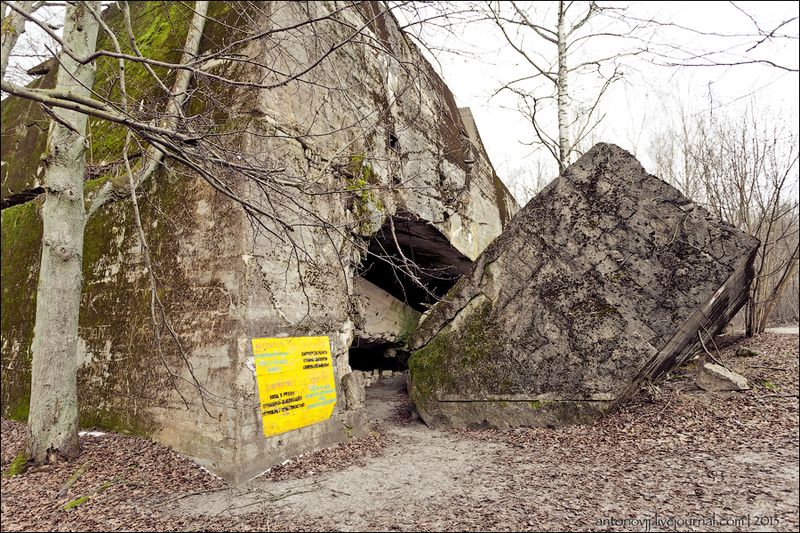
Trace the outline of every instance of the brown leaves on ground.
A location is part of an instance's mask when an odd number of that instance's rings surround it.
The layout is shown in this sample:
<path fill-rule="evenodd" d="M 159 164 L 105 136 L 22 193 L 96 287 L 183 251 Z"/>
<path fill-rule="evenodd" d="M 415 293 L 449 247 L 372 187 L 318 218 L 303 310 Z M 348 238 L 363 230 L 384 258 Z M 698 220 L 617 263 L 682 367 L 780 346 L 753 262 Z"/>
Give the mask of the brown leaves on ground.
<path fill-rule="evenodd" d="M 189 492 L 223 488 L 224 483 L 195 464 L 164 447 L 145 439 L 108 433 L 102 436 L 81 436 L 82 452 L 78 461 L 51 465 L 2 481 L 2 530 L 112 530 L 150 528 L 156 523 L 160 504 L 174 496 Z M 24 425 L 3 419 L 2 424 L 2 465 L 4 472 L 10 459 L 21 450 L 25 434 Z M 87 462 L 91 463 L 88 469 L 74 484 L 64 498 L 57 498 L 58 493 L 72 474 Z M 88 500 L 76 508 L 65 511 L 62 507 L 82 496 L 88 496 Z"/>
<path fill-rule="evenodd" d="M 577 524 L 596 524 L 592 529 L 633 531 L 645 528 L 645 523 L 629 522 L 627 526 L 596 521 L 606 519 L 644 519 L 687 518 L 746 519 L 750 522 L 716 527 L 683 524 L 677 530 L 749 530 L 766 524 L 770 530 L 797 531 L 800 522 L 796 488 L 798 481 L 798 336 L 766 334 L 752 339 L 718 337 L 716 350 L 708 348 L 731 369 L 747 377 L 753 390 L 745 392 L 707 393 L 695 388 L 693 363 L 679 369 L 622 408 L 591 426 L 517 429 L 503 432 L 490 430 L 453 430 L 458 435 L 484 442 L 501 442 L 517 450 L 513 457 L 502 454 L 505 465 L 494 465 L 506 478 L 505 485 L 538 487 L 535 506 L 526 502 L 506 517 L 508 527 L 526 529 L 529 522 L 537 525 L 533 529 L 567 529 Z M 760 353 L 755 357 L 735 357 L 735 349 L 745 345 Z M 463 520 L 466 529 L 471 529 L 470 510 Z M 655 530 L 670 529 L 649 524 Z M 757 520 L 773 520 L 757 525 Z"/>
<path fill-rule="evenodd" d="M 366 459 L 380 455 L 386 445 L 386 435 L 376 430 L 365 435 L 354 438 L 345 443 L 333 447 L 306 453 L 294 459 L 290 459 L 262 474 L 258 479 L 277 481 L 302 478 L 342 469 L 356 464 L 363 465 Z"/>
<path fill-rule="evenodd" d="M 407 391 L 402 391 L 396 396 L 395 405 L 390 420 L 397 425 L 407 425 L 412 423 L 415 419 L 416 409 Z"/>
<path fill-rule="evenodd" d="M 427 446 L 443 441 L 436 453 L 446 461 L 454 438 L 480 448 L 482 460 L 466 464 L 458 473 L 459 490 L 441 491 L 420 499 L 420 485 L 393 492 L 391 504 L 381 509 L 346 508 L 347 498 L 341 497 L 341 512 L 349 516 L 363 515 L 368 529 L 530 530 L 598 529 L 603 530 L 678 529 L 757 530 L 756 519 L 776 520 L 760 524 L 762 529 L 797 530 L 800 525 L 798 502 L 798 336 L 769 334 L 750 339 L 720 337 L 709 350 L 729 368 L 747 377 L 753 389 L 740 393 L 704 393 L 694 386 L 694 368 L 689 364 L 651 386 L 629 404 L 592 425 L 495 431 L 458 430 L 449 433 L 453 438 L 424 440 Z M 169 449 L 141 438 L 109 434 L 100 437 L 82 436 L 83 452 L 77 462 L 55 465 L 2 481 L 1 530 L 295 530 L 336 528 L 336 519 L 267 499 L 238 512 L 210 516 L 181 512 L 179 503 L 192 494 L 226 490 L 235 503 L 242 489 L 230 486 Z M 260 479 L 312 485 L 321 473 L 342 472 L 356 465 L 373 465 L 389 456 L 406 453 L 403 446 L 420 446 L 410 419 L 409 398 L 397 396 L 385 430 L 358 437 L 336 447 L 306 454 L 268 472 Z M 3 420 L 1 468 L 5 471 L 22 446 L 26 428 L 21 424 Z M 601 522 L 605 520 L 655 519 L 698 518 L 735 519 L 746 516 L 750 523 L 718 526 Z M 72 474 L 89 460 L 92 464 L 62 499 L 55 496 Z M 66 512 L 63 505 L 81 496 L 90 496 L 84 504 Z M 738 357 L 734 351 L 744 345 L 756 351 L 758 356 Z M 97 491 L 109 481 L 113 483 L 106 491 Z"/>
<path fill-rule="evenodd" d="M 201 530 L 224 531 L 234 529 L 267 531 L 302 529 L 291 516 L 279 511 L 262 510 L 234 517 L 180 516 L 170 512 L 181 498 L 195 493 L 220 490 L 235 490 L 222 480 L 168 448 L 142 438 L 108 433 L 101 436 L 81 436 L 82 452 L 78 461 L 53 465 L 2 481 L 2 531 L 39 530 L 70 531 L 97 530 Z M 348 467 L 380 454 L 385 443 L 385 435 L 375 431 L 337 446 L 309 453 L 272 468 L 262 478 L 273 480 L 295 479 Z M 25 424 L 2 419 L 2 468 L 4 472 L 23 446 L 25 435 Z M 66 497 L 57 498 L 58 493 L 72 474 L 87 462 L 91 462 L 89 468 L 72 486 Z M 72 509 L 64 510 L 64 505 L 88 495 L 87 501 Z M 302 527 L 310 527 L 307 519 Z"/>

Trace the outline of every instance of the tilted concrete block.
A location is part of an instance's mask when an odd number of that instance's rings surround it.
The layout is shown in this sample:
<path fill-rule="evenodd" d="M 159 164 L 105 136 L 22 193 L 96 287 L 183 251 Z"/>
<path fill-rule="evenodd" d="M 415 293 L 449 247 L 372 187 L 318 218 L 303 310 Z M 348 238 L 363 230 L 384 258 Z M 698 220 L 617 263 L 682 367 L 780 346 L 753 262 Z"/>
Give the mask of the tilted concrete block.
<path fill-rule="evenodd" d="M 516 214 L 502 234 L 483 252 L 470 269 L 423 321 L 411 338 L 411 395 L 425 421 L 431 426 L 487 426 L 552 425 L 590 421 L 637 392 L 641 382 L 678 366 L 699 348 L 699 335 L 706 339 L 725 326 L 746 300 L 758 241 L 716 219 L 659 178 L 648 174 L 633 156 L 616 146 L 599 143 Z"/>

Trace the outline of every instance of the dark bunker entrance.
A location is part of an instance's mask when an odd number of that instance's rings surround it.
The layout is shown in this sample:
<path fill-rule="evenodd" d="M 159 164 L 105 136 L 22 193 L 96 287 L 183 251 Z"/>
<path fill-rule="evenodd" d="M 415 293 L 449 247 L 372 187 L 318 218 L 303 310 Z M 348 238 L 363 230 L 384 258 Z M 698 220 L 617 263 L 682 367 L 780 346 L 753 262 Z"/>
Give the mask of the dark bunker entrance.
<path fill-rule="evenodd" d="M 407 370 L 409 353 L 406 348 L 406 338 L 416 326 L 422 313 L 444 296 L 460 277 L 470 268 L 472 261 L 450 244 L 448 240 L 435 226 L 409 213 L 401 212 L 386 221 L 379 231 L 374 234 L 369 243 L 367 256 L 362 262 L 358 271 L 357 285 L 364 299 L 363 322 L 358 328 L 349 352 L 350 365 L 353 369 L 367 372 L 389 370 L 394 372 Z"/>

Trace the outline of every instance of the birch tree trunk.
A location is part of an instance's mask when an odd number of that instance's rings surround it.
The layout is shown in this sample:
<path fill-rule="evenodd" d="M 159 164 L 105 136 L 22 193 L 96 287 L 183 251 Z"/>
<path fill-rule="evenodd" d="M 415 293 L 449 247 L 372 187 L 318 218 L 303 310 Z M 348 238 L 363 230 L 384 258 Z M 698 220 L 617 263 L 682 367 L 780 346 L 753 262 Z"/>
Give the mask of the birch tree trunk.
<path fill-rule="evenodd" d="M 567 78 L 568 74 L 567 63 L 567 40 L 565 26 L 565 9 L 564 2 L 560 0 L 558 8 L 557 45 L 558 74 L 557 81 L 557 98 L 558 130 L 559 152 L 559 173 L 563 173 L 569 164 L 569 156 L 570 152 L 569 139 L 568 106 L 568 82 Z"/>
<path fill-rule="evenodd" d="M 51 122 L 44 159 L 45 202 L 42 209 L 43 241 L 36 302 L 36 313 L 32 351 L 31 399 L 30 404 L 28 446 L 29 459 L 37 465 L 75 457 L 79 452 L 77 394 L 77 353 L 78 323 L 82 282 L 82 267 L 84 214 L 83 182 L 85 162 L 87 115 L 70 110 L 53 108 L 55 119 Z M 100 2 L 77 2 L 67 6 L 63 35 L 63 44 L 81 58 L 95 51 L 99 24 L 89 10 L 99 11 Z M 67 54 L 61 52 L 56 88 L 89 98 L 95 75 L 93 64 L 80 65 Z"/>
<path fill-rule="evenodd" d="M 25 30 L 25 25 L 26 19 L 20 14 L 9 8 L 9 14 L 5 15 L 6 5 L 1 5 L 3 15 L 0 36 L 0 79 L 5 79 L 6 69 L 10 58 L 10 54 L 16 43 L 19 37 Z M 30 13 L 33 9 L 34 1 L 22 1 L 17 4 L 19 8 Z"/>

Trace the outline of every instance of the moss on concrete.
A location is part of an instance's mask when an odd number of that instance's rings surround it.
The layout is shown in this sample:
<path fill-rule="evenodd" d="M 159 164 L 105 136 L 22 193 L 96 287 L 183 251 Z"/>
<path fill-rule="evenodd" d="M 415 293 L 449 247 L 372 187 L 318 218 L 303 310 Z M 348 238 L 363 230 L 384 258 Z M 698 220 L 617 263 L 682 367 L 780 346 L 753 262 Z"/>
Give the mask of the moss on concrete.
<path fill-rule="evenodd" d="M 353 194 L 353 213 L 357 223 L 356 231 L 362 235 L 371 235 L 379 229 L 383 222 L 385 206 L 382 200 L 374 191 L 377 181 L 372 166 L 366 161 L 366 157 L 362 154 L 351 155 L 345 189 Z"/>
<path fill-rule="evenodd" d="M 537 410 L 541 409 L 546 405 L 552 401 L 544 400 L 532 400 L 534 401 L 529 401 L 528 404 L 529 408 L 533 410 Z"/>
<path fill-rule="evenodd" d="M 447 369 L 447 354 L 450 349 L 450 333 L 442 332 L 421 349 L 414 352 L 410 358 L 408 363 L 412 386 L 410 393 L 415 404 L 423 406 L 435 397 L 437 390 L 451 388 L 454 384 L 454 379 Z"/>
<path fill-rule="evenodd" d="M 138 48 L 145 57 L 151 57 L 170 62 L 178 62 L 184 45 L 191 11 L 187 5 L 176 2 L 136 2 L 131 4 L 131 21 Z M 91 119 L 89 124 L 90 150 L 87 154 L 90 164 L 114 161 L 121 156 L 127 128 L 101 119 Z M 131 104 L 138 105 L 141 101 L 143 109 L 157 109 L 163 106 L 162 90 L 142 63 L 127 61 L 125 67 L 126 90 Z M 114 101 L 122 101 L 118 76 L 118 62 L 116 58 L 102 57 L 97 60 L 96 81 L 93 89 L 99 94 Z M 105 18 L 110 27 L 124 37 L 124 18 L 121 10 L 115 4 L 106 10 Z M 163 80 L 167 87 L 171 86 L 175 74 L 162 67 L 153 67 L 153 71 Z M 97 45 L 98 49 L 113 50 L 115 46 L 106 33 L 100 32 Z M 118 38 L 123 53 L 130 54 L 134 52 L 127 38 Z"/>
<path fill-rule="evenodd" d="M 445 328 L 423 347 L 413 353 L 409 361 L 409 368 L 412 384 L 411 398 L 419 405 L 424 405 L 441 394 L 458 394 L 469 379 L 477 374 L 474 370 L 480 368 L 486 371 L 480 375 L 487 380 L 480 388 L 496 394 L 500 393 L 510 385 L 492 374 L 491 356 L 498 340 L 497 329 L 492 320 L 492 304 L 486 301 L 470 311 L 455 330 L 451 325 Z M 472 372 L 462 372 L 466 369 L 472 369 Z"/>
<path fill-rule="evenodd" d="M 111 203 L 100 210 L 88 221 L 85 233 L 83 271 L 84 282 L 79 332 L 86 345 L 86 350 L 97 360 L 79 370 L 80 397 L 93 399 L 80 405 L 80 422 L 82 427 L 94 427 L 147 437 L 159 428 L 146 411 L 156 397 L 170 395 L 171 387 L 162 372 L 163 366 L 153 344 L 153 328 L 150 316 L 150 285 L 143 267 L 130 201 Z M 177 241 L 179 237 L 164 219 L 164 212 L 180 219 L 185 206 L 185 186 L 178 180 L 159 173 L 152 182 L 158 191 L 150 191 L 150 199 L 139 204 L 153 261 L 161 270 L 174 273 L 170 278 L 170 292 L 179 292 L 187 282 L 181 278 L 174 251 L 180 246 Z M 165 349 L 166 356 L 174 356 L 173 348 L 168 343 Z M 171 302 L 170 295 L 165 295 L 165 301 Z"/>
<path fill-rule="evenodd" d="M 1 195 L 3 199 L 11 194 L 34 187 L 39 174 L 40 160 L 45 150 L 49 119 L 33 101 L 11 96 L 2 101 L 3 144 L 0 153 L 3 162 Z M 178 2 L 131 2 L 131 20 L 138 47 L 144 56 L 170 62 L 179 62 L 192 13 L 190 4 Z M 118 161 L 122 153 L 127 127 L 91 117 L 88 126 L 89 149 L 86 154 L 88 165 L 97 165 Z M 142 104 L 144 110 L 161 109 L 164 104 L 163 91 L 141 62 L 127 61 L 125 71 L 126 91 L 132 106 Z M 218 47 L 238 35 L 232 28 L 238 13 L 226 2 L 211 2 L 200 50 L 205 51 Z M 97 70 L 93 89 L 97 94 L 114 101 L 121 101 L 117 58 L 101 57 L 96 60 Z M 123 53 L 134 54 L 124 30 L 124 20 L 121 10 L 115 5 L 110 5 L 104 12 L 105 21 L 116 32 Z M 53 88 L 58 68 L 54 66 L 45 75 L 34 80 L 29 86 L 33 88 Z M 173 84 L 174 73 L 163 67 L 153 67 L 154 71 L 169 88 Z M 99 32 L 97 49 L 114 50 L 113 43 L 105 32 Z M 216 84 L 214 90 L 221 90 L 221 84 Z M 224 102 L 219 108 L 225 109 Z"/>
<path fill-rule="evenodd" d="M 149 284 L 143 270 L 138 274 L 134 271 L 141 262 L 130 202 L 124 201 L 110 204 L 99 210 L 87 223 L 83 254 L 83 286 L 79 333 L 87 351 L 95 360 L 79 369 L 80 422 L 82 427 L 95 427 L 140 435 L 149 435 L 158 428 L 143 408 L 158 394 L 171 391 L 170 383 L 165 383 L 162 364 L 152 346 L 153 335 L 149 309 Z M 37 283 L 42 230 L 39 212 L 40 201 L 22 204 L 2 210 L 2 344 L 3 348 L 2 403 L 3 416 L 22 421 L 27 419 L 30 397 L 30 369 Z M 159 175 L 156 180 L 158 191 L 150 200 L 142 203 L 142 218 L 147 232 L 153 259 L 163 271 L 172 272 L 169 288 L 162 293 L 164 301 L 175 311 L 187 298 L 187 281 L 181 277 L 175 254 L 180 236 L 170 223 L 164 222 L 166 212 L 173 221 L 191 228 L 186 218 L 187 187 L 185 180 Z M 99 187 L 106 178 L 87 182 L 87 188 Z M 174 346 L 166 345 L 165 352 L 168 357 L 175 358 Z"/>
<path fill-rule="evenodd" d="M 0 226 L 2 245 L 2 313 L 0 313 L 2 346 L 2 415 L 20 421 L 27 421 L 30 399 L 29 383 L 30 379 L 31 344 L 33 337 L 33 320 L 36 304 L 36 292 L 41 249 L 42 224 L 39 215 L 40 200 L 7 208 L 1 211 Z"/>
<path fill-rule="evenodd" d="M 80 396 L 91 400 L 81 402 L 81 425 L 146 434 L 156 429 L 152 421 L 143 415 L 140 406 L 153 400 L 144 392 L 149 386 L 154 389 L 163 378 L 157 370 L 162 366 L 153 350 L 149 308 L 149 287 L 145 277 L 125 270 L 141 264 L 129 202 L 121 202 L 104 206 L 87 222 L 83 255 L 84 283 L 79 332 L 88 352 L 108 361 L 82 367 L 79 378 Z M 27 420 L 30 398 L 30 368 L 36 293 L 42 233 L 37 201 L 2 210 L 2 414 L 21 421 Z M 33 187 L 46 141 L 49 120 L 35 103 L 11 96 L 2 102 L 3 135 L 2 197 Z M 141 206 L 154 261 L 163 272 L 177 273 L 161 294 L 166 304 L 180 310 L 180 299 L 197 298 L 180 277 L 174 250 L 179 246 L 174 228 L 186 214 L 186 185 L 161 178 L 156 199 Z M 169 62 L 179 61 L 192 11 L 189 4 L 176 2 L 131 2 L 132 27 L 142 54 Z M 87 162 L 90 166 L 120 161 L 127 128 L 104 121 L 89 119 Z M 238 36 L 233 23 L 240 14 L 226 2 L 211 2 L 200 50 L 211 50 Z M 157 109 L 165 103 L 153 78 L 140 63 L 126 62 L 127 93 L 132 103 L 143 102 L 143 109 Z M 117 59 L 99 57 L 94 91 L 114 101 L 120 98 Z M 85 181 L 84 193 L 88 202 L 107 181 L 116 178 L 112 168 L 102 176 Z M 124 27 L 122 11 L 113 4 L 103 13 L 110 28 L 120 30 Z M 54 67 L 45 76 L 35 79 L 31 87 L 53 88 L 58 68 Z M 175 74 L 156 66 L 154 70 L 169 87 Z M 98 49 L 114 49 L 107 35 L 99 34 Z M 124 54 L 133 52 L 127 39 L 119 38 Z M 126 357 L 99 356 L 109 351 L 126 353 Z M 175 357 L 175 346 L 167 346 L 167 355 Z"/>

